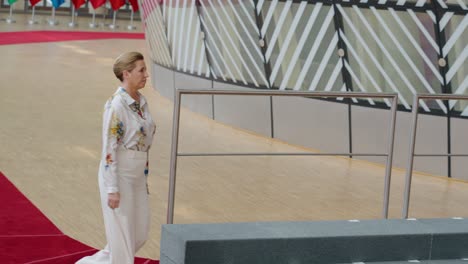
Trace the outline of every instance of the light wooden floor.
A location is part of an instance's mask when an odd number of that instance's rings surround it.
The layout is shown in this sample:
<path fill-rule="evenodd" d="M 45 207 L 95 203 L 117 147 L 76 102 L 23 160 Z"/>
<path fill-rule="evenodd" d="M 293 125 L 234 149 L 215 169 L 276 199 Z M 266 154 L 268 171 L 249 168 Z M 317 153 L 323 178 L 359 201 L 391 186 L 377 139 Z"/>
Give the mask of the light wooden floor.
<path fill-rule="evenodd" d="M 65 233 L 91 246 L 101 248 L 105 243 L 97 183 L 97 169 L 100 151 L 101 117 L 103 104 L 119 84 L 111 72 L 112 60 L 120 53 L 130 50 L 138 50 L 148 54 L 144 40 L 97 40 L 0 46 L 0 170 Z M 362 219 L 379 218 L 381 214 L 384 166 L 363 161 L 332 157 L 213 157 L 209 158 L 180 158 L 179 163 L 175 223 L 299 220 Z M 172 102 L 162 97 L 149 86 L 144 91 L 158 126 L 155 144 L 151 150 L 150 177 L 152 220 L 151 238 L 138 255 L 159 259 L 160 224 L 165 224 L 171 135 Z M 229 127 L 183 110 L 180 148 L 181 152 L 196 151 L 230 152 L 239 151 L 303 151 L 303 149 Z M 410 217 L 437 217 L 468 216 L 468 183 L 439 177 L 416 174 L 414 179 Z M 404 176 L 404 170 L 394 169 L 390 205 L 390 218 L 400 218 Z M 0 31 L 29 29 L 22 22 L 10 26 L 1 21 Z"/>

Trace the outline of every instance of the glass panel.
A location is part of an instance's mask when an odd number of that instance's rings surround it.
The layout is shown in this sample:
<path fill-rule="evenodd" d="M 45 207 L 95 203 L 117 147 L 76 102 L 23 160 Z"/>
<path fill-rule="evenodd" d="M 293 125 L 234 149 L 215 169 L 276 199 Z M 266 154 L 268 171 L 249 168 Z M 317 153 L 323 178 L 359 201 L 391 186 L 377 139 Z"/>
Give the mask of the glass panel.
<path fill-rule="evenodd" d="M 206 50 L 200 27 L 200 22 L 195 1 L 187 1 L 187 5 L 182 7 L 182 17 L 179 23 L 178 35 L 176 37 L 178 43 L 175 43 L 176 51 L 174 54 L 176 69 L 187 72 L 200 74 L 205 73 L 208 67 L 206 56 Z"/>
<path fill-rule="evenodd" d="M 466 0 L 445 0 L 444 2 L 448 4 L 452 4 L 459 5 L 466 8 L 468 5 L 468 1 Z"/>
<path fill-rule="evenodd" d="M 404 4 L 408 3 L 412 3 L 412 4 L 416 3 L 423 4 L 418 2 L 421 2 L 418 0 L 405 0 L 404 3 Z M 397 3 L 402 1 L 400 0 L 390 0 L 387 2 L 395 2 Z M 430 0 L 424 0 L 424 4 L 429 4 L 430 2 Z"/>
<path fill-rule="evenodd" d="M 267 53 L 272 70 L 270 80 L 275 88 L 301 90 L 340 90 L 343 85 L 341 71 L 342 67 L 341 60 L 337 52 L 338 37 L 335 31 L 335 27 L 333 22 L 334 14 L 331 6 L 321 4 L 307 4 L 303 3 L 294 3 L 289 7 L 284 3 L 278 3 L 266 31 L 266 37 L 268 46 Z M 271 4 L 264 4 L 263 12 L 267 14 Z"/>
<path fill-rule="evenodd" d="M 145 38 L 147 42 L 152 60 L 156 63 L 168 67 L 172 67 L 172 62 L 170 54 L 168 47 L 164 24 L 160 6 L 159 1 L 147 0 L 141 1 L 141 14 L 143 22 L 145 29 Z"/>
<path fill-rule="evenodd" d="M 219 77 L 225 80 L 229 79 L 240 84 L 252 84 L 256 86 L 267 85 L 267 81 L 263 64 L 263 56 L 260 50 L 258 39 L 258 28 L 255 21 L 253 1 L 231 1 L 209 0 L 202 0 L 200 8 L 201 15 L 200 19 L 205 33 L 206 43 L 211 65 L 215 76 Z"/>
<path fill-rule="evenodd" d="M 164 17 L 167 25 L 167 38 L 172 56 L 172 62 L 176 69 L 180 71 L 188 72 L 192 74 L 209 76 L 209 69 L 206 57 L 206 51 L 205 46 L 200 29 L 200 23 L 195 0 L 173 0 L 171 1 L 165 1 L 165 6 L 163 6 Z"/>
<path fill-rule="evenodd" d="M 468 45 L 468 32 L 461 23 L 465 17 L 462 15 L 453 15 L 445 28 L 446 43 L 444 47 L 444 55 L 446 55 L 448 66 L 446 77 L 447 81 L 451 84 L 452 93 L 457 94 L 468 94 L 468 67 L 467 63 Z M 454 110 L 465 116 L 468 116 L 468 101 L 458 101 L 454 106 Z"/>
<path fill-rule="evenodd" d="M 347 46 L 350 66 L 348 70 L 353 76 L 353 87 L 356 92 L 361 86 L 370 92 L 397 92 L 400 96 L 399 101 L 409 110 L 414 93 L 440 93 L 443 80 L 437 65 L 439 48 L 434 35 L 434 22 L 427 13 L 416 13 L 410 10 L 406 12 L 390 10 L 378 10 L 372 7 L 368 9 L 360 9 L 356 8 L 340 8 L 344 23 L 345 33 L 343 37 Z M 441 101 L 429 104 L 423 103 L 422 106 L 425 110 L 445 108 Z"/>
<path fill-rule="evenodd" d="M 179 10 L 178 6 L 179 0 L 170 0 L 168 1 L 164 1 L 163 4 L 163 10 L 164 22 L 166 26 L 166 34 L 168 45 L 170 52 L 172 55 L 172 63 L 175 64 L 174 62 L 175 60 L 173 56 L 175 49 L 174 51 L 175 46 L 174 42 L 175 42 L 176 29 L 177 25 L 177 18 L 179 15 Z"/>

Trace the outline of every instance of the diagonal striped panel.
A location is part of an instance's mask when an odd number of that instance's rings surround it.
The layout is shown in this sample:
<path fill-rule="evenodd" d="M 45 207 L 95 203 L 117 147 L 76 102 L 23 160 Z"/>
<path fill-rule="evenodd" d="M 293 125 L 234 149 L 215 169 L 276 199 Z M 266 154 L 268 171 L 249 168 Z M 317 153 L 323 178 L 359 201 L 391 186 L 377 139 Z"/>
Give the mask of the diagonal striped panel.
<path fill-rule="evenodd" d="M 177 34 L 179 26 L 179 9 L 181 9 L 182 3 L 183 0 L 169 0 L 163 2 L 164 7 L 165 11 L 165 15 L 164 20 L 166 24 L 167 32 L 168 43 L 172 56 L 173 63 L 175 66 L 177 58 L 175 56 L 177 42 L 176 42 L 175 38 Z"/>
<path fill-rule="evenodd" d="M 364 4 L 370 4 L 370 6 L 378 7 L 380 6 L 386 8 L 392 6 L 412 8 L 420 8 L 422 7 L 427 8 L 431 8 L 432 6 L 431 0 L 343 0 L 341 1 L 345 3 L 348 2 Z M 448 0 L 451 1 L 458 1 L 456 0 Z"/>
<path fill-rule="evenodd" d="M 447 42 L 442 49 L 444 57 L 448 64 L 447 66 L 446 79 L 450 86 L 453 94 L 468 94 L 467 88 L 468 82 L 468 66 L 467 62 L 468 54 L 468 15 L 457 15 L 448 11 L 442 16 L 441 23 L 444 22 L 444 28 L 443 28 Z M 468 103 L 467 101 L 454 102 L 450 102 L 450 107 L 454 109 L 457 112 L 467 113 Z"/>
<path fill-rule="evenodd" d="M 439 48 L 434 33 L 435 24 L 433 18 L 429 13 L 415 13 L 410 10 L 408 12 L 396 11 L 391 8 L 387 10 L 378 10 L 373 7 L 369 9 L 361 9 L 355 6 L 349 8 L 337 5 L 339 11 L 343 18 L 345 29 L 342 36 L 348 49 L 349 54 L 349 64 L 354 73 L 353 86 L 360 87 L 356 80 L 369 85 L 369 91 L 376 92 L 395 92 L 399 94 L 401 103 L 409 110 L 413 95 L 417 93 L 440 93 L 443 82 L 443 78 L 440 73 L 437 64 Z M 420 104 L 426 112 L 437 108 L 447 112 L 445 105 L 439 100 L 433 105 Z"/>
<path fill-rule="evenodd" d="M 168 45 L 172 55 L 172 61 L 176 70 L 186 72 L 193 74 L 209 76 L 208 62 L 206 56 L 206 51 L 203 38 L 203 34 L 201 30 L 201 24 L 197 8 L 197 0 L 170 0 L 164 2 L 164 7 L 165 21 L 167 21 L 167 27 Z"/>
<path fill-rule="evenodd" d="M 416 7 L 422 7 L 426 6 L 426 7 L 430 6 L 431 2 L 431 0 L 380 0 L 377 5 L 383 5 L 387 7 L 396 4 L 396 6 Z"/>
<path fill-rule="evenodd" d="M 440 93 L 446 81 L 454 93 L 467 93 L 467 71 L 466 60 L 468 56 L 468 17 L 465 13 L 467 0 L 340 0 L 333 8 L 331 2 L 280 0 L 200 0 L 140 0 L 142 18 L 152 59 L 158 63 L 184 72 L 233 82 L 241 85 L 270 86 L 280 89 L 311 90 L 338 90 L 351 88 L 355 91 L 384 92 L 397 92 L 400 96 L 400 103 L 409 110 L 412 97 L 414 93 Z M 448 110 L 441 100 L 422 103 L 423 110 L 429 112 L 433 109 Z M 468 113 L 467 104 L 451 102 L 449 106 L 460 112 Z M 351 86 L 344 85 L 342 78 L 343 71 L 347 73 Z M 336 31 L 334 21 L 343 21 L 344 28 Z M 338 41 L 346 49 L 338 51 Z M 259 48 L 261 42 L 266 44 L 265 50 Z M 344 50 L 348 61 L 342 60 Z M 436 39 L 444 33 L 445 39 Z M 367 100 L 371 105 L 376 103 L 372 100 Z M 380 101 L 389 106 L 389 101 Z M 443 47 L 437 46 L 445 41 Z"/>
<path fill-rule="evenodd" d="M 144 26 L 145 34 L 147 43 L 150 50 L 150 55 L 153 61 L 161 65 L 168 67 L 172 67 L 172 61 L 168 47 L 168 43 L 164 27 L 163 19 L 161 11 L 161 6 L 159 5 L 159 1 L 149 0 L 140 0 L 139 5 L 140 3 L 141 10 L 140 14 L 141 14 L 142 23 Z"/>
<path fill-rule="evenodd" d="M 266 52 L 266 60 L 269 61 L 270 59 L 271 54 L 277 43 L 278 38 L 280 35 L 281 29 L 285 29 L 284 23 L 288 23 L 291 18 L 290 13 L 292 4 L 292 0 L 288 0 L 284 3 L 280 3 L 274 13 L 274 21 L 272 24 L 276 25 L 275 26 L 270 28 L 274 29 L 272 34 L 270 35 L 268 48 Z M 275 16 L 277 12 L 276 13 L 277 9 L 279 12 L 279 16 Z M 262 31 L 262 36 L 264 36 L 267 34 Z"/>
<path fill-rule="evenodd" d="M 299 3 L 285 2 L 276 3 L 274 1 L 264 3 L 262 13 L 271 18 L 266 20 L 262 27 L 268 45 L 266 56 L 271 66 L 270 83 L 275 87 L 281 89 L 339 91 L 343 85 L 342 74 L 343 63 L 341 59 L 337 54 L 338 37 L 333 21 L 335 15 L 332 6 L 320 3 L 314 4 L 307 4 L 306 0 Z M 274 6 L 275 10 L 271 11 Z"/>
<path fill-rule="evenodd" d="M 209 58 L 212 63 L 213 75 L 244 85 L 252 84 L 256 86 L 268 86 L 268 82 L 265 74 L 263 54 L 261 52 L 258 41 L 258 27 L 256 26 L 254 5 L 253 1 L 234 1 L 212 0 L 203 0 L 198 2 L 200 3 L 200 20 L 206 36 L 206 42 Z"/>
<path fill-rule="evenodd" d="M 460 9 L 463 10 L 468 10 L 468 2 L 465 0 L 437 0 L 437 2 L 443 9 L 447 9 L 455 7 Z"/>

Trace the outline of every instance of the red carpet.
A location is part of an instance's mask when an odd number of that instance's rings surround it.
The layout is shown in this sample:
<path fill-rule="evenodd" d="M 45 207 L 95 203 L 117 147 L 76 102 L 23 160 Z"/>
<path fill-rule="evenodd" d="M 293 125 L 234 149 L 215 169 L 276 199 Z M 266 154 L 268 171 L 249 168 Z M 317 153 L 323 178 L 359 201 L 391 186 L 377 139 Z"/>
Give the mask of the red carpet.
<path fill-rule="evenodd" d="M 53 42 L 63 41 L 84 40 L 111 39 L 144 39 L 144 33 L 128 33 L 106 32 L 65 31 L 20 31 L 18 32 L 0 32 L 0 45 L 22 44 L 25 43 Z"/>
<path fill-rule="evenodd" d="M 2 204 L 0 208 L 0 264 L 7 264 L 37 263 L 42 264 L 69 264 L 73 263 L 82 257 L 93 254 L 96 250 L 69 237 L 64 234 L 36 207 L 0 172 L 0 200 Z M 134 264 L 158 264 L 159 261 L 137 258 Z"/>

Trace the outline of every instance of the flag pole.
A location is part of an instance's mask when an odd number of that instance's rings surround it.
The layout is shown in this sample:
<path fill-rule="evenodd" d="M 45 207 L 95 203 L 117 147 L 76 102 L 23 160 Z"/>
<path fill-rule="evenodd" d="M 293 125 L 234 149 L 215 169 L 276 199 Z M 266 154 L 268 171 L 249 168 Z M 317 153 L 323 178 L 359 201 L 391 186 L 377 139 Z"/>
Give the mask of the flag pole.
<path fill-rule="evenodd" d="M 58 21 L 55 20 L 55 7 L 53 7 L 52 10 L 52 18 L 53 19 L 49 20 L 49 24 L 50 26 L 54 26 L 58 25 Z"/>
<path fill-rule="evenodd" d="M 102 27 L 105 27 L 110 26 L 104 22 L 106 22 L 107 7 L 103 13 L 103 17 L 101 25 L 102 23 Z M 105 9 L 105 6 L 104 7 Z"/>
<path fill-rule="evenodd" d="M 9 16 L 6 20 L 7 23 L 12 24 L 10 23 L 15 23 L 16 21 L 14 20 L 12 16 L 13 8 L 14 3 L 10 4 L 10 12 Z"/>
<path fill-rule="evenodd" d="M 34 19 L 35 15 L 35 4 L 32 8 L 32 16 L 30 20 L 29 19 L 28 24 L 32 25 L 35 24 L 39 24 L 37 23 L 39 22 Z"/>
<path fill-rule="evenodd" d="M 95 23 L 95 17 L 96 13 L 94 7 L 93 8 L 93 12 L 92 21 L 89 25 L 90 28 L 97 28 L 98 26 L 99 25 Z"/>
<path fill-rule="evenodd" d="M 135 30 L 136 28 L 133 24 L 134 15 L 134 11 L 132 6 L 131 14 L 131 18 L 130 23 L 127 27 L 128 30 Z"/>
<path fill-rule="evenodd" d="M 78 24 L 74 22 L 75 16 L 75 7 L 73 3 L 72 4 L 72 21 L 67 25 L 70 27 L 76 27 Z"/>
<path fill-rule="evenodd" d="M 109 28 L 114 29 L 118 28 L 118 25 L 115 24 L 116 20 L 116 16 L 117 12 L 115 9 L 113 12 L 113 22 L 110 26 L 109 24 Z"/>

